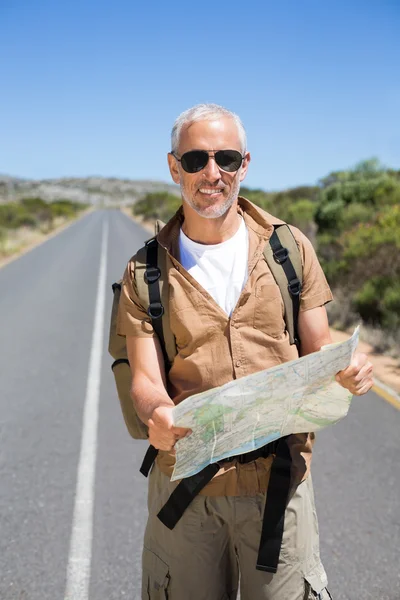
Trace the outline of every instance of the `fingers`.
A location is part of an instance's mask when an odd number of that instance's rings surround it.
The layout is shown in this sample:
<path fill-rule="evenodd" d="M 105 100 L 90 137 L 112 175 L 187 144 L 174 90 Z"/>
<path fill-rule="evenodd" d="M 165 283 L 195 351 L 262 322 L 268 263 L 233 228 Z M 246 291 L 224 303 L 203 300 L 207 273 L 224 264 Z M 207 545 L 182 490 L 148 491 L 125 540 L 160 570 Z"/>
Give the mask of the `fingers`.
<path fill-rule="evenodd" d="M 374 383 L 373 379 L 372 379 L 365 384 L 359 389 L 354 392 L 354 395 L 360 396 L 368 392 L 372 387 Z"/>
<path fill-rule="evenodd" d="M 177 439 L 181 439 L 185 437 L 186 437 L 192 433 L 192 430 L 187 428 L 176 427 L 172 427 L 171 430 L 175 435 L 176 435 Z"/>
<path fill-rule="evenodd" d="M 362 382 L 363 380 L 368 378 L 372 373 L 373 367 L 372 365 L 369 361 L 367 364 L 363 366 L 359 372 L 354 376 L 354 380 L 357 382 Z"/>
<path fill-rule="evenodd" d="M 149 442 L 156 448 L 160 450 L 170 451 L 174 448 L 175 444 L 178 440 L 190 435 L 191 430 L 187 428 L 175 427 L 169 424 L 161 423 L 157 420 L 150 418 L 148 422 L 149 432 Z"/>
<path fill-rule="evenodd" d="M 362 395 L 369 391 L 373 385 L 373 378 L 372 374 L 373 370 L 373 365 L 368 359 L 367 355 L 360 353 L 354 355 L 351 365 L 345 369 L 336 374 L 335 378 L 338 383 L 355 395 Z"/>
<path fill-rule="evenodd" d="M 366 393 L 371 389 L 374 384 L 374 381 L 372 376 L 367 376 L 369 377 L 364 378 L 361 382 L 357 384 L 352 392 L 353 394 L 358 396 L 362 395 Z"/>
<path fill-rule="evenodd" d="M 373 385 L 372 367 L 367 367 L 362 373 L 361 371 L 356 375 L 346 377 L 340 373 L 336 375 L 336 381 L 343 387 L 347 389 L 352 393 L 356 395 L 361 395 L 369 391 Z"/>

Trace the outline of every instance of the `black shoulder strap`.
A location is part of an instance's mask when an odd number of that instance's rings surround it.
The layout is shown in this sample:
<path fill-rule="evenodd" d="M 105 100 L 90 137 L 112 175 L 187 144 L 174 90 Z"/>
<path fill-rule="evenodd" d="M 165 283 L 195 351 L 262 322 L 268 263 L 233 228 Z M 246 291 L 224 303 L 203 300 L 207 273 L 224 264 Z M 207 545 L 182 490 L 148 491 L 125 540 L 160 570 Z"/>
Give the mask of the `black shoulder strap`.
<path fill-rule="evenodd" d="M 300 347 L 300 343 L 298 331 L 298 321 L 300 305 L 300 299 L 302 287 L 301 261 L 296 243 L 290 231 L 289 227 L 282 228 L 282 233 L 285 232 L 286 245 L 293 247 L 290 250 L 282 245 L 280 237 L 283 237 L 276 226 L 269 240 L 269 245 L 272 251 L 273 258 L 276 264 L 281 266 L 286 277 L 287 281 L 287 286 L 283 287 L 279 274 L 273 267 L 265 250 L 264 255 L 280 287 L 285 306 L 285 318 L 291 339 L 291 343 L 295 343 L 298 349 Z M 297 267 L 297 272 L 294 266 L 293 261 Z M 292 259 L 289 257 L 292 253 Z M 290 233 L 290 238 L 287 237 Z"/>
<path fill-rule="evenodd" d="M 158 243 L 156 238 L 151 238 L 146 244 L 146 268 L 144 274 L 144 280 L 148 287 L 149 301 L 147 312 L 151 319 L 152 326 L 159 339 L 163 354 L 166 370 L 167 373 L 170 365 L 166 350 L 163 327 L 163 322 L 162 317 L 164 313 L 164 307 L 161 300 L 160 286 L 159 281 L 161 273 L 158 263 Z"/>
<path fill-rule="evenodd" d="M 291 469 L 292 461 L 289 447 L 287 441 L 289 435 L 279 439 L 274 459 L 272 463 L 264 512 L 256 569 L 276 574 L 277 570 L 284 529 L 285 511 L 288 503 L 291 486 Z"/>
<path fill-rule="evenodd" d="M 164 359 L 166 373 L 168 373 L 170 364 L 166 350 L 163 327 L 163 321 L 164 307 L 161 300 L 160 285 L 159 281 L 161 274 L 160 268 L 158 266 L 158 243 L 156 239 L 152 238 L 145 244 L 146 248 L 146 265 L 144 273 L 144 281 L 148 287 L 149 303 L 147 312 L 150 317 L 153 328 L 159 339 Z M 154 462 L 158 454 L 158 450 L 154 446 L 150 445 L 146 453 L 139 471 L 146 477 L 147 477 Z"/>

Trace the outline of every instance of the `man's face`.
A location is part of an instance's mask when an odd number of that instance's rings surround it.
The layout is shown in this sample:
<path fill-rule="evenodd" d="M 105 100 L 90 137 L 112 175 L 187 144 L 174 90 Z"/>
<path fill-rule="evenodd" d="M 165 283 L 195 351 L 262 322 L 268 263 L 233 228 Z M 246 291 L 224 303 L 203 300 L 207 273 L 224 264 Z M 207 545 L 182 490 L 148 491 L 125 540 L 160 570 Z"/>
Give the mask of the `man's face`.
<path fill-rule="evenodd" d="M 236 200 L 239 192 L 240 182 L 244 180 L 250 159 L 250 154 L 246 153 L 241 167 L 235 172 L 226 172 L 219 167 L 214 159 L 210 157 L 207 164 L 201 171 L 194 173 L 186 173 L 180 163 L 169 153 L 168 159 L 171 175 L 175 183 L 180 184 L 183 200 L 199 215 L 206 218 L 217 218 L 226 213 Z M 193 150 L 205 150 L 212 155 L 219 150 L 237 150 L 243 155 L 237 127 L 233 119 L 228 117 L 215 120 L 206 120 L 193 123 L 183 129 L 181 133 L 179 148 L 176 154 L 179 159 L 184 153 Z"/>

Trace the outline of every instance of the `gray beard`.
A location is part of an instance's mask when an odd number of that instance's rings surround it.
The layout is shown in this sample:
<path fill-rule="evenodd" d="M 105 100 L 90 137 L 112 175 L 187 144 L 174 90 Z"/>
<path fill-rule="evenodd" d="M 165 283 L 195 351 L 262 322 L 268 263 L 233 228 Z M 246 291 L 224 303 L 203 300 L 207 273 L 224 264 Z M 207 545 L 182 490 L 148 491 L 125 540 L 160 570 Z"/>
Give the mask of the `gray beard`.
<path fill-rule="evenodd" d="M 203 214 L 204 209 L 194 203 L 188 192 L 186 191 L 185 186 L 181 183 L 180 187 L 183 200 L 201 217 L 211 219 L 215 219 L 220 217 L 224 215 L 231 207 L 237 198 L 239 193 L 240 187 L 240 181 L 238 177 L 232 188 L 231 193 L 222 205 L 215 207 L 215 211 Z"/>

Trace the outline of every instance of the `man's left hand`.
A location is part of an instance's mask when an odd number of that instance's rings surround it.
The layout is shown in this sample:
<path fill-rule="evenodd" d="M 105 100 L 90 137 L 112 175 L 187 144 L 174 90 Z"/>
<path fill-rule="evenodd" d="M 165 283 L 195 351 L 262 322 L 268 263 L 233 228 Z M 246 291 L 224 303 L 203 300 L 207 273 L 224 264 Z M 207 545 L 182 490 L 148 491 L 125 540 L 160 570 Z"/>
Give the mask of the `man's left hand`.
<path fill-rule="evenodd" d="M 335 377 L 337 382 L 343 387 L 349 390 L 352 394 L 357 396 L 365 394 L 370 390 L 374 383 L 372 374 L 373 368 L 372 364 L 368 359 L 367 355 L 362 353 L 356 353 L 353 357 L 351 364 L 345 369 L 337 373 Z"/>

